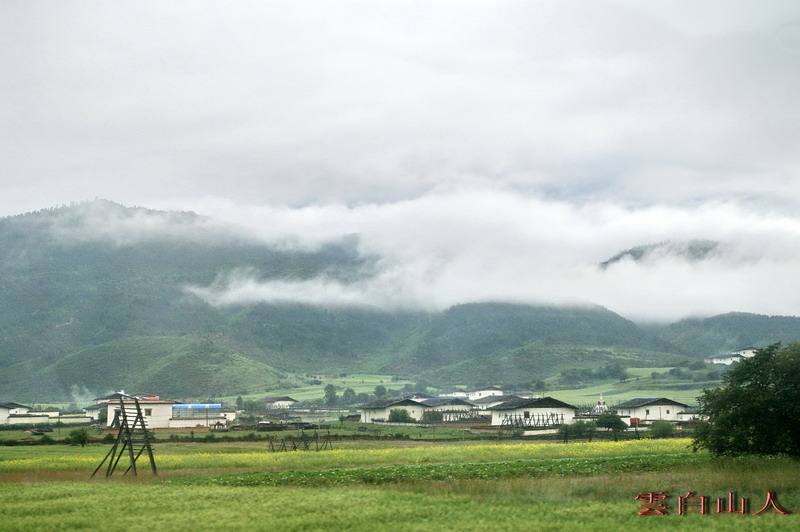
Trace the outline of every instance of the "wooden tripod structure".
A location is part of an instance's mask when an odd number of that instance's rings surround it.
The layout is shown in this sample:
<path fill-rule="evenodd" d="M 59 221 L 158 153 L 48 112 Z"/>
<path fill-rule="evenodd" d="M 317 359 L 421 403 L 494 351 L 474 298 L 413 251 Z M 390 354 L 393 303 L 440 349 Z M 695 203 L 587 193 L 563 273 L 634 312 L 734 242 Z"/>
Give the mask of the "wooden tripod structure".
<path fill-rule="evenodd" d="M 137 475 L 136 461 L 146 451 L 149 458 L 152 473 L 157 476 L 157 470 L 150 442 L 151 438 L 137 397 L 124 395 L 121 394 L 119 399 L 120 405 L 120 411 L 115 417 L 114 423 L 119 423 L 119 428 L 115 442 L 107 454 L 91 475 L 93 478 L 107 461 L 106 477 L 113 475 L 122 457 L 127 454 L 131 463 L 122 475 L 124 476 L 130 471 L 133 476 Z M 134 448 L 138 446 L 138 451 Z"/>

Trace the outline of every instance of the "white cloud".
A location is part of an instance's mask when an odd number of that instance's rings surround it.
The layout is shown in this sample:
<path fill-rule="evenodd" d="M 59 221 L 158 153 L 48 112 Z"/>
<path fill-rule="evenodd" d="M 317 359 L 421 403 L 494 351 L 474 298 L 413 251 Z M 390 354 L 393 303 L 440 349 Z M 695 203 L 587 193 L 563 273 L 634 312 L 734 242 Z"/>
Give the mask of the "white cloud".
<path fill-rule="evenodd" d="M 574 204 L 524 196 L 496 189 L 470 188 L 436 192 L 404 202 L 346 207 L 341 205 L 319 206 L 296 209 L 260 207 L 245 209 L 231 203 L 209 201 L 197 206 L 233 224 L 245 225 L 268 241 L 293 235 L 298 245 L 319 242 L 344 234 L 359 234 L 361 253 L 381 257 L 378 274 L 361 282 L 346 285 L 325 277 L 304 282 L 264 280 L 254 272 L 223 277 L 212 287 L 195 287 L 192 291 L 215 305 L 287 300 L 322 305 L 361 305 L 439 309 L 458 303 L 490 300 L 557 303 L 595 302 L 637 320 L 663 320 L 735 310 L 800 315 L 797 302 L 800 286 L 792 274 L 800 265 L 796 250 L 800 240 L 800 219 L 756 210 L 738 203 L 711 203 L 691 208 L 664 207 L 625 208 L 605 203 Z M 665 254 L 642 262 L 623 261 L 603 270 L 596 266 L 620 251 L 637 245 L 671 240 L 682 241 L 704 238 L 721 242 L 717 251 L 698 263 Z"/>

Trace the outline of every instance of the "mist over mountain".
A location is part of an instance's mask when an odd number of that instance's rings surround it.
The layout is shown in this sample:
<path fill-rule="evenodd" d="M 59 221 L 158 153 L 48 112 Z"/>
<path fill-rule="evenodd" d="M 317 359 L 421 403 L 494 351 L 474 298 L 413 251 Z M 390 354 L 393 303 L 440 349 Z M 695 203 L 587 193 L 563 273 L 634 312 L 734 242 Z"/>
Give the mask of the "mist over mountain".
<path fill-rule="evenodd" d="M 664 258 L 680 259 L 690 262 L 698 262 L 710 257 L 720 246 L 719 242 L 708 240 L 691 240 L 689 241 L 669 241 L 637 246 L 623 251 L 600 263 L 601 269 L 606 269 L 615 264 L 627 259 L 637 262 L 657 261 Z"/>
<path fill-rule="evenodd" d="M 358 235 L 341 236 L 311 245 L 287 237 L 266 241 L 256 233 L 192 213 L 129 208 L 103 199 L 0 219 L 0 398 L 24 401 L 64 398 L 74 387 L 100 391 L 136 387 L 175 397 L 241 393 L 292 383 L 292 373 L 375 372 L 418 376 L 444 384 L 485 382 L 489 377 L 514 382 L 554 375 L 566 368 L 600 365 L 622 357 L 630 367 L 700 357 L 748 345 L 800 338 L 800 319 L 749 315 L 684 321 L 648 330 L 598 304 L 547 304 L 483 300 L 439 309 L 381 305 L 381 298 L 349 297 L 354 293 L 377 293 L 386 286 L 383 257 L 364 251 Z M 715 251 L 716 242 L 643 249 L 639 259 L 678 248 L 699 260 Z"/>

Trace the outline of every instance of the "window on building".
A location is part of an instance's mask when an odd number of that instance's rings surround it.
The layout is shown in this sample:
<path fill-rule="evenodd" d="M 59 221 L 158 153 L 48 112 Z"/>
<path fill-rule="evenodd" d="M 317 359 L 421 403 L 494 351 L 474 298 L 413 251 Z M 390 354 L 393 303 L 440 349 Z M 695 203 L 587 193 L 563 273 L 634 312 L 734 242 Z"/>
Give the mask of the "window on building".
<path fill-rule="evenodd" d="M 646 409 L 646 415 L 650 415 L 650 410 L 648 409 Z"/>
<path fill-rule="evenodd" d="M 146 410 L 145 408 L 144 415 L 147 416 L 152 416 L 152 409 L 148 408 Z"/>
<path fill-rule="evenodd" d="M 524 418 L 529 418 L 530 416 L 530 412 L 528 411 L 524 411 Z"/>
<path fill-rule="evenodd" d="M 669 413 L 670 415 L 670 411 L 668 408 L 666 411 L 667 416 Z"/>

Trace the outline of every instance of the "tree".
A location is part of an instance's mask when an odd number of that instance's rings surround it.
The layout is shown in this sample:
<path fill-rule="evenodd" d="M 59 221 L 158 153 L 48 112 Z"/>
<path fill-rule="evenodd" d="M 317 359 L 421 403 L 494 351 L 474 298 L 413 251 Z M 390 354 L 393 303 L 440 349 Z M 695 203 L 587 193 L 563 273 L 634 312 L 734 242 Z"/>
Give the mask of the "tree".
<path fill-rule="evenodd" d="M 380 384 L 375 387 L 374 394 L 378 399 L 382 398 L 386 395 L 387 391 L 386 387 Z"/>
<path fill-rule="evenodd" d="M 244 404 L 242 396 L 237 396 L 236 401 L 236 409 L 238 410 L 242 410 Z"/>
<path fill-rule="evenodd" d="M 324 389 L 324 401 L 327 406 L 335 406 L 338 400 L 336 390 L 334 384 L 327 384 Z"/>
<path fill-rule="evenodd" d="M 343 393 L 341 399 L 342 403 L 349 405 L 357 401 L 357 396 L 355 392 L 352 388 L 346 388 Z"/>
<path fill-rule="evenodd" d="M 368 393 L 362 392 L 357 394 L 356 402 L 364 404 L 364 403 L 368 403 L 370 401 L 370 397 Z"/>
<path fill-rule="evenodd" d="M 800 344 L 793 343 L 783 348 L 778 343 L 759 350 L 752 358 L 745 358 L 723 376 L 723 387 L 705 390 L 699 398 L 701 413 L 707 417 L 707 421 L 696 428 L 693 444 L 695 449 L 706 449 L 715 455 L 770 454 L 784 453 L 800 457 L 800 393 Z"/>
<path fill-rule="evenodd" d="M 628 426 L 617 414 L 609 413 L 599 415 L 596 421 L 596 426 L 599 428 L 604 428 L 613 432 L 615 441 L 616 441 L 618 434 L 623 431 L 627 430 Z"/>

